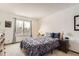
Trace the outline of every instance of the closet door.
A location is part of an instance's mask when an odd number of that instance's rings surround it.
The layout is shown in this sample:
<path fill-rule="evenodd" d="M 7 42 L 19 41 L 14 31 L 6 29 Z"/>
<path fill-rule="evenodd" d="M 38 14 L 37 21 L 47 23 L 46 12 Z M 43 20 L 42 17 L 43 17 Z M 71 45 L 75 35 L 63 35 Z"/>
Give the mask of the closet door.
<path fill-rule="evenodd" d="M 4 30 L 5 34 L 5 44 L 8 44 L 13 43 L 14 39 L 13 41 L 14 28 L 14 19 L 11 18 L 11 20 L 7 20 L 9 19 L 5 20 L 5 28 L 4 26 L 5 32 Z"/>

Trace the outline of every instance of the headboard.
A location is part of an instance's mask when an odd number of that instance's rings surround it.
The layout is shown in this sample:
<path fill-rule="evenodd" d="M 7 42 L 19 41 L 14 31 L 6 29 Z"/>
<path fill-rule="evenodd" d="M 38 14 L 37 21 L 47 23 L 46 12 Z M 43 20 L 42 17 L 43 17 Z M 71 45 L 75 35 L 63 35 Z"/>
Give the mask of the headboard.
<path fill-rule="evenodd" d="M 64 32 L 61 32 L 60 39 L 61 40 L 65 39 L 62 37 L 64 36 Z"/>

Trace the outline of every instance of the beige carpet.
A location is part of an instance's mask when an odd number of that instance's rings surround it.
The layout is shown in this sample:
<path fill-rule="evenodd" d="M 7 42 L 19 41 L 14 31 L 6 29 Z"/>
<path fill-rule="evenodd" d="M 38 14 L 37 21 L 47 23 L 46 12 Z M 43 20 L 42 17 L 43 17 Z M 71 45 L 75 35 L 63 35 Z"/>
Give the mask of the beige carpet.
<path fill-rule="evenodd" d="M 6 45 L 5 48 L 6 46 L 5 52 L 6 50 L 6 56 L 24 56 L 24 54 L 20 49 L 20 43 L 16 43 L 17 44 Z M 61 51 L 56 50 L 52 53 L 54 54 L 49 53 L 48 56 L 79 56 L 79 54 L 74 53 L 72 52 L 68 52 L 67 54 Z"/>

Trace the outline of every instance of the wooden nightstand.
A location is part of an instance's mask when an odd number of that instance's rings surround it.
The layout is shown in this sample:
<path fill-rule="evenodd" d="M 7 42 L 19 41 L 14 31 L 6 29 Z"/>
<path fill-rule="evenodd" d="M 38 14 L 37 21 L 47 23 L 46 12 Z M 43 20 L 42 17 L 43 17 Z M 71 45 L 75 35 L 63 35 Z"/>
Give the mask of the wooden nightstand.
<path fill-rule="evenodd" d="M 60 46 L 59 45 L 58 50 L 62 51 L 66 53 L 69 51 L 69 39 L 64 39 L 66 40 L 59 40 Z"/>

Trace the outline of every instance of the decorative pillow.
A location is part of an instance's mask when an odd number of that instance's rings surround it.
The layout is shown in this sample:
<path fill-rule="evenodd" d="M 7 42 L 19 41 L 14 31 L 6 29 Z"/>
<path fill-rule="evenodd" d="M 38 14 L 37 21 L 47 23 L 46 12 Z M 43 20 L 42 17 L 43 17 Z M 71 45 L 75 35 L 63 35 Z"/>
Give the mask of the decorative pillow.
<path fill-rule="evenodd" d="M 54 38 L 60 38 L 60 33 L 51 33 L 51 37 Z"/>
<path fill-rule="evenodd" d="M 46 34 L 45 32 L 45 36 L 51 37 L 51 33 L 47 32 Z"/>

